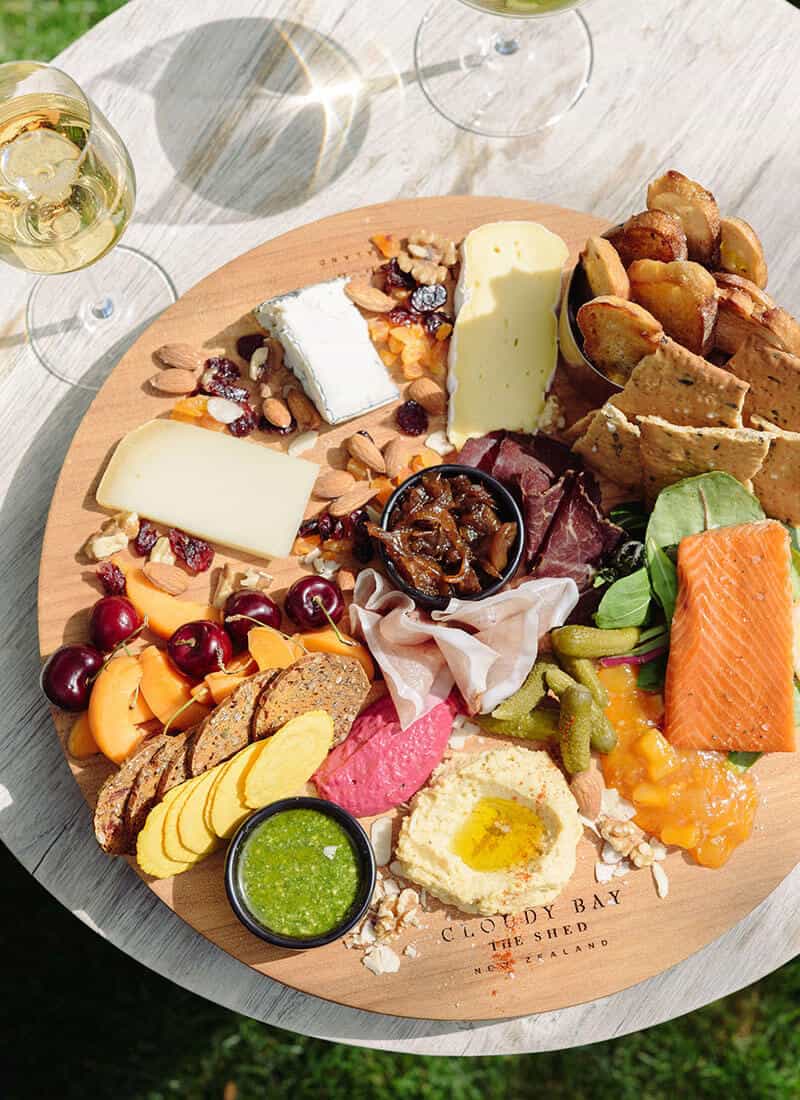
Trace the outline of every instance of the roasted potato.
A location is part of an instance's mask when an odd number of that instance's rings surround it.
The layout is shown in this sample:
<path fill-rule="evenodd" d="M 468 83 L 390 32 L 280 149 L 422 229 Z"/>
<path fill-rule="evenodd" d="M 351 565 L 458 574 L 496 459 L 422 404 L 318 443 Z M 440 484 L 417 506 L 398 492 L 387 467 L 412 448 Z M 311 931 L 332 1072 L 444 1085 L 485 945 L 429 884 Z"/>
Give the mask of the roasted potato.
<path fill-rule="evenodd" d="M 731 274 L 725 271 L 714 272 L 714 278 L 719 291 L 728 291 L 743 294 L 752 302 L 754 308 L 766 310 L 775 308 L 776 304 L 774 300 L 765 290 L 752 280 L 736 274 Z"/>
<path fill-rule="evenodd" d="M 684 347 L 701 356 L 711 347 L 717 311 L 717 287 L 713 276 L 700 265 L 691 261 L 677 261 L 665 264 L 654 260 L 638 260 L 631 265 L 628 272 L 631 285 L 631 297 L 658 319 L 667 334 Z"/>
<path fill-rule="evenodd" d="M 610 295 L 626 299 L 630 298 L 630 286 L 628 276 L 618 253 L 610 241 L 602 237 L 595 236 L 588 239 L 580 257 L 587 280 L 593 297 Z"/>
<path fill-rule="evenodd" d="M 742 219 L 734 217 L 722 218 L 721 225 L 720 256 L 719 263 L 723 271 L 748 279 L 763 289 L 768 285 L 768 269 L 761 241 L 751 226 Z"/>
<path fill-rule="evenodd" d="M 731 355 L 735 353 L 751 335 L 772 347 L 800 355 L 800 324 L 788 313 L 776 305 L 773 299 L 753 281 L 723 272 L 717 272 L 714 277 L 718 288 L 718 313 L 714 336 L 714 348 Z"/>
<path fill-rule="evenodd" d="M 671 214 L 658 211 L 646 211 L 631 217 L 621 226 L 609 232 L 606 237 L 616 250 L 625 268 L 638 259 L 655 259 L 664 262 L 687 258 L 688 253 L 686 236 L 679 219 Z"/>
<path fill-rule="evenodd" d="M 650 211 L 662 211 L 677 217 L 680 221 L 688 243 L 688 258 L 707 266 L 716 265 L 720 247 L 721 223 L 718 206 L 712 193 L 679 172 L 671 170 L 648 186 L 647 205 Z"/>
<path fill-rule="evenodd" d="M 639 305 L 623 298 L 609 295 L 596 298 L 583 305 L 577 313 L 577 322 L 584 339 L 584 351 L 587 357 L 610 378 L 620 384 L 624 384 L 636 364 L 645 356 L 654 352 L 664 337 L 663 327 L 659 321 Z"/>

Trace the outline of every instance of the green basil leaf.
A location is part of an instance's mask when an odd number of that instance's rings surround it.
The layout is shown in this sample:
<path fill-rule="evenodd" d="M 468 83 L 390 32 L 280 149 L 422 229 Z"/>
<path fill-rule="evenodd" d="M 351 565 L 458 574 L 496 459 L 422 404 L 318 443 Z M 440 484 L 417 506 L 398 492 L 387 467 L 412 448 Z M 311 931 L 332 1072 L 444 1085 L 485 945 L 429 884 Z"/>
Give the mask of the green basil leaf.
<path fill-rule="evenodd" d="M 709 529 L 763 520 L 766 516 L 757 499 L 735 479 L 726 473 L 716 471 L 683 480 L 662 490 L 657 499 L 647 527 L 647 541 L 652 539 L 658 547 L 677 546 L 684 537 Z"/>
<path fill-rule="evenodd" d="M 657 545 L 652 538 L 648 538 L 646 548 L 649 576 L 653 593 L 663 609 L 667 624 L 671 624 L 676 602 L 678 589 L 677 570 L 674 563 L 662 547 Z"/>
<path fill-rule="evenodd" d="M 761 752 L 744 752 L 732 751 L 728 753 L 728 761 L 736 767 L 742 770 L 746 770 L 754 764 L 759 759 L 762 754 Z"/>
<path fill-rule="evenodd" d="M 666 675 L 667 659 L 667 654 L 663 654 L 658 657 L 640 666 L 637 677 L 637 686 L 640 690 L 649 691 L 658 691 L 663 687 Z"/>
<path fill-rule="evenodd" d="M 641 568 L 635 572 L 618 580 L 606 591 L 595 615 L 595 624 L 603 629 L 643 625 L 647 620 L 651 606 L 651 591 L 647 568 Z"/>
<path fill-rule="evenodd" d="M 648 522 L 648 512 L 644 505 L 638 502 L 629 502 L 613 507 L 610 511 L 608 517 L 615 524 L 623 528 L 629 537 L 642 541 Z"/>

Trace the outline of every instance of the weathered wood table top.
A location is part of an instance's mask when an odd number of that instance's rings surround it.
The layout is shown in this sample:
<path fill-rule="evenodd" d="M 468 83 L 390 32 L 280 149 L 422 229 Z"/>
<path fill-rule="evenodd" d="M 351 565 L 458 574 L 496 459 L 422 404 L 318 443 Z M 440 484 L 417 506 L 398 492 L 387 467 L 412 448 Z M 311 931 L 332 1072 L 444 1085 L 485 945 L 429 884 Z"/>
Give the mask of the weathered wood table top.
<path fill-rule="evenodd" d="M 648 0 L 590 0 L 583 9 L 594 36 L 596 59 L 592 85 L 578 106 L 551 132 L 512 142 L 482 139 L 458 130 L 434 113 L 414 81 L 413 37 L 426 2 L 333 4 L 320 0 L 184 0 L 133 0 L 55 59 L 88 91 L 119 129 L 133 157 L 139 184 L 137 210 L 124 242 L 159 260 L 181 292 L 242 251 L 288 229 L 334 212 L 391 198 L 457 193 L 524 197 L 590 211 L 611 219 L 640 208 L 648 179 L 673 166 L 712 187 L 724 207 L 757 225 L 770 259 L 770 289 L 785 307 L 800 314 L 800 288 L 791 276 L 800 265 L 796 212 L 800 154 L 792 126 L 800 93 L 800 14 L 782 0 Z M 32 280 L 8 267 L 0 270 L 0 437 L 3 441 L 0 590 L 3 704 L 0 722 L 0 837 L 37 880 L 90 927 L 154 970 L 209 999 L 272 1024 L 329 1039 L 409 1052 L 470 1055 L 546 1050 L 599 1041 L 671 1019 L 756 980 L 796 955 L 800 946 L 800 868 L 729 934 L 662 976 L 597 1003 L 489 1025 L 430 1023 L 352 1011 L 288 990 L 230 959 L 170 913 L 122 861 L 111 861 L 95 846 L 87 807 L 66 766 L 38 685 L 39 664 L 35 622 L 37 568 L 43 528 L 58 470 L 92 394 L 60 383 L 41 368 L 24 341 L 24 306 Z"/>

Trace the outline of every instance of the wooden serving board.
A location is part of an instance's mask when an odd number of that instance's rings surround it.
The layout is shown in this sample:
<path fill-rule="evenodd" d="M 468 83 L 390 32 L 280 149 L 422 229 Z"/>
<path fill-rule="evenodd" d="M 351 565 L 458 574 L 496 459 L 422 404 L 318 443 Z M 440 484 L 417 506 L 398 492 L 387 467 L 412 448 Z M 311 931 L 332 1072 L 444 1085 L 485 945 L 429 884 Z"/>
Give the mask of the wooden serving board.
<path fill-rule="evenodd" d="M 610 994 L 659 973 L 715 939 L 760 903 L 800 859 L 799 757 L 776 756 L 759 761 L 755 769 L 762 795 L 754 834 L 721 871 L 704 870 L 677 853 L 668 857 L 669 896 L 659 901 L 648 869 L 601 886 L 594 881 L 597 844 L 587 833 L 579 846 L 577 872 L 563 894 L 548 907 L 537 907 L 515 917 L 471 917 L 429 900 L 422 927 L 393 945 L 403 958 L 399 973 L 375 977 L 362 966 L 360 951 L 345 949 L 341 942 L 308 953 L 275 950 L 247 933 L 228 907 L 223 882 L 223 851 L 175 879 L 147 882 L 157 895 L 196 930 L 240 961 L 294 988 L 353 1007 L 399 1016 L 465 1020 L 499 1018 L 557 1009 Z M 574 257 L 588 235 L 605 227 L 591 215 L 516 200 L 470 197 L 448 197 L 394 202 L 337 215 L 286 234 L 247 253 L 205 279 L 165 312 L 124 356 L 95 399 L 73 441 L 55 491 L 45 535 L 40 574 L 39 621 L 41 653 L 87 638 L 88 611 L 98 595 L 93 569 L 83 565 L 78 551 L 103 515 L 94 500 L 95 485 L 113 448 L 124 432 L 171 409 L 173 398 L 154 396 L 145 382 L 154 372 L 152 352 L 166 342 L 183 342 L 233 356 L 237 337 L 255 329 L 248 311 L 265 298 L 317 281 L 374 267 L 376 260 L 368 238 L 377 231 L 404 235 L 421 226 L 459 239 L 472 227 L 496 219 L 537 219 L 566 239 Z M 325 432 L 309 458 L 325 463 L 345 436 L 366 425 L 378 439 L 389 434 L 391 410 Z M 97 757 L 84 765 L 69 763 L 89 805 L 112 766 Z M 295 559 L 270 563 L 278 598 L 301 571 Z M 575 392 L 563 378 L 560 387 L 576 414 L 585 410 L 588 391 Z M 242 495 L 243 507 L 258 507 L 257 486 L 231 486 Z M 208 574 L 193 581 L 189 596 L 208 597 Z M 71 719 L 54 711 L 55 723 L 63 744 Z M 415 959 L 401 955 L 408 941 L 418 949 Z"/>

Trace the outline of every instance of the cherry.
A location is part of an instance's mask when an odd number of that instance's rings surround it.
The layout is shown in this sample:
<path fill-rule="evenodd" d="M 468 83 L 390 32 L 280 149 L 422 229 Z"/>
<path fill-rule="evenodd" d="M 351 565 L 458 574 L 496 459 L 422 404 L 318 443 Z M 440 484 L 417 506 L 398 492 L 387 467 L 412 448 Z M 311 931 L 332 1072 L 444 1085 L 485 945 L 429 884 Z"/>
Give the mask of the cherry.
<path fill-rule="evenodd" d="M 101 652 L 93 646 L 78 644 L 62 646 L 49 657 L 42 670 L 41 677 L 41 685 L 45 695 L 52 704 L 68 711 L 81 711 L 88 707 L 92 681 L 103 665 L 103 658 Z"/>
<path fill-rule="evenodd" d="M 233 593 L 227 598 L 224 609 L 224 626 L 234 645 L 238 649 L 246 648 L 248 632 L 255 626 L 262 625 L 280 629 L 281 623 L 281 612 L 276 602 L 264 593 L 255 589 L 242 589 Z"/>
<path fill-rule="evenodd" d="M 102 598 L 95 603 L 91 613 L 89 629 L 91 640 L 101 651 L 108 652 L 127 639 L 142 625 L 142 619 L 130 601 L 122 596 L 108 596 Z"/>
<path fill-rule="evenodd" d="M 287 592 L 284 603 L 284 610 L 296 625 L 305 630 L 318 629 L 339 621 L 344 613 L 344 602 L 341 590 L 335 582 L 319 576 L 306 576 L 293 583 Z"/>
<path fill-rule="evenodd" d="M 223 671 L 232 658 L 233 650 L 231 639 L 221 625 L 207 620 L 197 620 L 183 625 L 174 632 L 168 643 L 168 654 L 172 662 L 180 671 L 193 678 L 199 680 L 211 673 Z"/>

